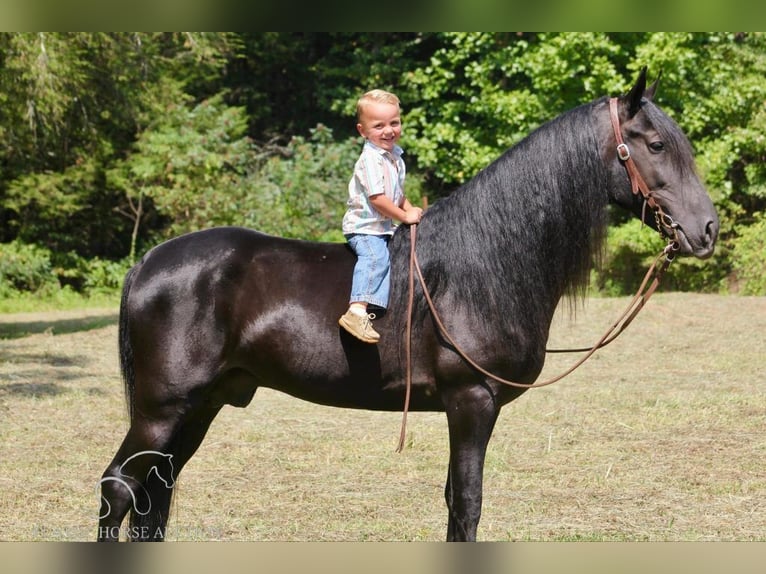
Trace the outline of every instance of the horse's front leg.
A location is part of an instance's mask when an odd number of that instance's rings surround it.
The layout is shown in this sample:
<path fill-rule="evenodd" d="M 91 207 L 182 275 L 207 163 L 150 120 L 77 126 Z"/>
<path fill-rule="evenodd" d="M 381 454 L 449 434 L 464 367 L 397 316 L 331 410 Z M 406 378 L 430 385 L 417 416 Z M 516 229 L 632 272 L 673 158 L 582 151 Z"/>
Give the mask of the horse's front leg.
<path fill-rule="evenodd" d="M 450 459 L 445 494 L 449 515 L 447 541 L 475 541 L 477 528 L 481 514 L 483 482 L 483 472 L 486 449 L 499 413 L 499 409 L 489 389 L 483 386 L 476 385 L 452 390 L 445 396 L 445 403 L 449 429 L 450 445 Z"/>

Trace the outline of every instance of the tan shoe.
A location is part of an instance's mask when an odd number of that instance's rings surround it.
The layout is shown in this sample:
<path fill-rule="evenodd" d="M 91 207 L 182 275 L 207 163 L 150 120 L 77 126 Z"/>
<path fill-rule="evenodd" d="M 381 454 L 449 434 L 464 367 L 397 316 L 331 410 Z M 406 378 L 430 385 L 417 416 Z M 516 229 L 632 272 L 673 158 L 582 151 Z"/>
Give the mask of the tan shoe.
<path fill-rule="evenodd" d="M 372 328 L 371 320 L 375 318 L 374 314 L 357 315 L 348 310 L 339 320 L 339 325 L 355 337 L 364 342 L 369 343 L 377 343 L 381 336 Z"/>

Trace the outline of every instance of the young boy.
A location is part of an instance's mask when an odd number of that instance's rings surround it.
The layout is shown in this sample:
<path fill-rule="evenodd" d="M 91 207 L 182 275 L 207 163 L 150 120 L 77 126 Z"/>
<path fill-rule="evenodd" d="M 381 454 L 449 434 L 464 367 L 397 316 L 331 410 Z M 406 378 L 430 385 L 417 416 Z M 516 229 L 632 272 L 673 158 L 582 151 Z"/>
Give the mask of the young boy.
<path fill-rule="evenodd" d="M 342 230 L 350 246 L 358 258 L 354 269 L 349 308 L 339 319 L 339 324 L 352 335 L 367 343 L 378 343 L 380 336 L 370 324 L 375 314 L 368 314 L 368 305 L 386 309 L 388 302 L 390 282 L 388 242 L 394 231 L 392 219 L 408 224 L 419 223 L 423 209 L 412 206 L 404 195 L 405 164 L 401 157 L 402 149 L 396 145 L 401 135 L 401 124 L 399 100 L 394 94 L 381 90 L 373 90 L 364 94 L 357 102 L 357 130 L 366 141 L 349 184 L 348 207 L 343 219 Z"/>

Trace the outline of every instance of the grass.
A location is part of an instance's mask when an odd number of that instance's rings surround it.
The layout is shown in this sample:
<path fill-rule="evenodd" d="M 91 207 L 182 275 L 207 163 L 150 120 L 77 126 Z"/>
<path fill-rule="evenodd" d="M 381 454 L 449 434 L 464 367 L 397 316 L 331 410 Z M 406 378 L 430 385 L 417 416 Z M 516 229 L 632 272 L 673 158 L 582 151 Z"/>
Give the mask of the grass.
<path fill-rule="evenodd" d="M 766 432 L 766 373 L 766 298 L 658 293 L 626 333 L 562 382 L 529 392 L 503 409 L 486 460 L 484 512 L 479 527 L 480 541 L 766 541 Z M 181 475 L 168 536 L 172 540 L 351 541 L 443 541 L 447 525 L 443 491 L 448 448 L 445 416 L 440 413 L 410 413 L 407 448 L 400 454 L 394 453 L 402 415 L 326 408 L 260 388 L 249 408 L 223 408 L 202 446 Z M 115 308 L 83 312 L 0 315 L 0 524 L 0 540 L 91 540 L 95 535 L 99 478 L 127 430 L 126 416 L 117 366 Z M 565 312 L 557 317 L 549 344 L 553 347 L 590 344 L 624 307 L 626 299 L 591 299 L 572 321 Z M 553 355 L 541 377 L 555 375 L 572 363 L 574 357 Z"/>
<path fill-rule="evenodd" d="M 7 314 L 42 312 L 53 312 L 65 310 L 83 310 L 98 309 L 118 306 L 120 297 L 120 291 L 116 290 L 112 292 L 96 293 L 85 295 L 66 288 L 47 291 L 42 293 L 24 291 L 0 292 L 0 313 Z"/>

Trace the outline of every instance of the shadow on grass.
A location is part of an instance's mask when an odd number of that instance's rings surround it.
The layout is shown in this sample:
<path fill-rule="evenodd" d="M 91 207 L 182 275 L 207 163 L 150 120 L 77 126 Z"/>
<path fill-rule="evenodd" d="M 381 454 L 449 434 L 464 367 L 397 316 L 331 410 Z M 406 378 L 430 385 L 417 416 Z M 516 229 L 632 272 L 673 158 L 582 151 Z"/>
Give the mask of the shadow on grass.
<path fill-rule="evenodd" d="M 25 382 L 23 383 L 14 383 L 0 386 L 0 397 L 7 395 L 8 396 L 18 395 L 19 396 L 33 397 L 56 396 L 67 391 L 59 383 L 31 383 Z"/>
<path fill-rule="evenodd" d="M 97 329 L 111 325 L 116 324 L 118 320 L 118 313 L 113 312 L 105 315 L 96 315 L 78 318 L 52 320 L 48 321 L 8 322 L 0 322 L 0 339 L 13 339 L 39 333 L 49 332 L 57 335 Z"/>
<path fill-rule="evenodd" d="M 32 398 L 55 397 L 72 391 L 61 383 L 67 379 L 78 380 L 82 377 L 55 377 L 59 380 L 52 382 L 21 382 L 6 384 L 0 384 L 0 398 L 5 397 L 21 397 Z M 104 389 L 92 386 L 80 390 L 90 396 L 103 396 L 107 394 Z"/>

